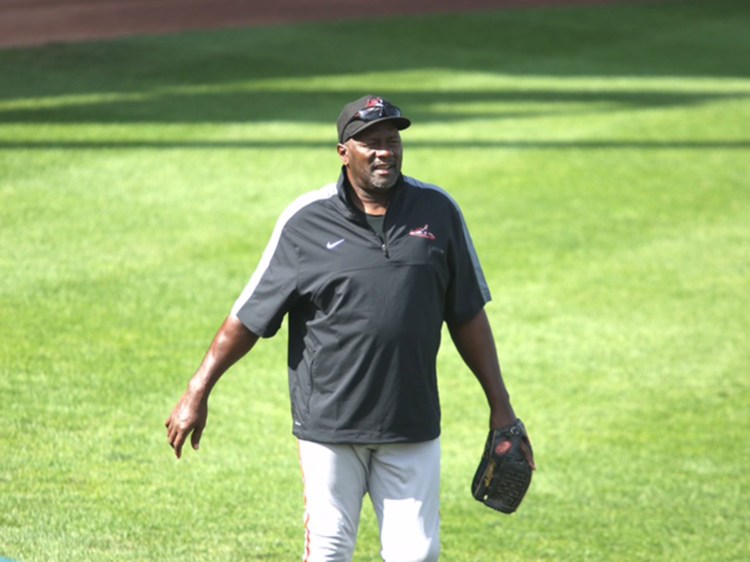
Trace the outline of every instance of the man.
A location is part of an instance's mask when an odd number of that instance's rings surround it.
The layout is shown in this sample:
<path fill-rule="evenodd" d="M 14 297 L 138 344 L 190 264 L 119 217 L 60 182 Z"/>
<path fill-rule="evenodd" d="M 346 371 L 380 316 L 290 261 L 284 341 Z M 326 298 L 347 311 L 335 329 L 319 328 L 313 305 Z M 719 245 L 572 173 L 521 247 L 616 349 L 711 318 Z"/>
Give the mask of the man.
<path fill-rule="evenodd" d="M 363 497 L 369 494 L 379 522 L 384 561 L 437 561 L 439 554 L 440 409 L 435 365 L 444 321 L 460 354 L 480 382 L 489 403 L 491 428 L 508 427 L 517 420 L 503 383 L 491 328 L 483 307 L 491 297 L 458 205 L 443 190 L 401 175 L 402 153 L 401 131 L 412 124 L 397 107 L 377 96 L 365 96 L 346 105 L 337 120 L 338 150 L 343 166 L 338 182 L 299 198 L 282 214 L 257 269 L 215 337 L 203 361 L 167 422 L 168 438 L 178 458 L 189 434 L 196 450 L 206 423 L 208 394 L 224 372 L 253 347 L 260 337 L 273 337 L 287 315 L 289 335 L 288 364 L 294 435 L 298 438 L 305 493 L 306 561 L 349 561 L 353 556 Z M 523 454 L 533 468 L 533 455 L 528 447 Z"/>

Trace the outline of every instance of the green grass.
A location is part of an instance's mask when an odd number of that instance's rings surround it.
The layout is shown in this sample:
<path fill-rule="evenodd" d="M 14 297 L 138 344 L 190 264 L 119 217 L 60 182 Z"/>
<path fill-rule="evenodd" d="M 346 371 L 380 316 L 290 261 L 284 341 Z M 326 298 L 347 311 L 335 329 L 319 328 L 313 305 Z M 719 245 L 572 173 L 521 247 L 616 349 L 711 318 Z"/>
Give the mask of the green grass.
<path fill-rule="evenodd" d="M 746 560 L 750 555 L 748 503 L 750 322 L 750 11 L 743 0 L 604 7 L 511 11 L 210 32 L 0 51 L 0 555 L 22 561 L 139 560 L 296 560 L 301 555 L 301 484 L 289 414 L 285 370 L 285 335 L 263 342 L 216 388 L 201 451 L 176 462 L 167 446 L 162 424 L 252 270 L 279 212 L 296 195 L 333 180 L 338 170 L 333 122 L 342 104 L 366 92 L 381 92 L 401 106 L 416 124 L 405 133 L 405 173 L 447 187 L 462 204 L 494 294 L 489 309 L 514 405 L 532 433 L 539 469 L 520 512 L 505 518 L 472 501 L 467 489 L 484 437 L 487 414 L 481 392 L 447 340 L 439 356 L 444 414 L 442 514 L 445 561 Z M 377 561 L 377 529 L 370 508 L 365 510 L 356 560 Z"/>

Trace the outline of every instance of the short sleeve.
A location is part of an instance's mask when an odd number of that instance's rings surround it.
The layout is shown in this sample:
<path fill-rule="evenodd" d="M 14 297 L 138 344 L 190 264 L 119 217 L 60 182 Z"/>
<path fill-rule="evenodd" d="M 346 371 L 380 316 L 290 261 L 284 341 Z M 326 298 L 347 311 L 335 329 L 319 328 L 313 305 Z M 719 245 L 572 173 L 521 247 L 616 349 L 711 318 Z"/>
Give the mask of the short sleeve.
<path fill-rule="evenodd" d="M 232 312 L 248 329 L 262 337 L 272 337 L 278 331 L 284 316 L 294 303 L 297 297 L 297 281 L 298 257 L 297 250 L 287 231 L 280 225 L 270 240 L 256 269 L 242 293 L 233 306 Z"/>
<path fill-rule="evenodd" d="M 446 294 L 446 321 L 450 324 L 461 324 L 473 318 L 491 299 L 491 294 L 469 232 L 460 209 L 456 206 L 454 233 L 448 258 L 451 277 Z"/>

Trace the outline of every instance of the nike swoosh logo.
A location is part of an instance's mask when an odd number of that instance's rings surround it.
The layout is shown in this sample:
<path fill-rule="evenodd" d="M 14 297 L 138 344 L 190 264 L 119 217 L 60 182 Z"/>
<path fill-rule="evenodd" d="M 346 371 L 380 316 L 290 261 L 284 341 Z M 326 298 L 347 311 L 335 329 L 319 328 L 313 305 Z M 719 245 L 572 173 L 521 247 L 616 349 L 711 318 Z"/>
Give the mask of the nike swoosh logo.
<path fill-rule="evenodd" d="M 335 241 L 331 241 L 327 242 L 326 247 L 329 251 L 330 250 L 335 248 L 346 241 L 343 238 L 342 239 Z"/>

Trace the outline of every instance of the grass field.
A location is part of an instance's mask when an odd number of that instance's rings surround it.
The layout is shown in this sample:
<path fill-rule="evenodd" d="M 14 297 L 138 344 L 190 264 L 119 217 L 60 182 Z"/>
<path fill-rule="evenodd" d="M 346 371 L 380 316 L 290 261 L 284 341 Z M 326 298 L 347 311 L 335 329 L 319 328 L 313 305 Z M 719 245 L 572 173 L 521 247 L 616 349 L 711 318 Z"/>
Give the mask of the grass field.
<path fill-rule="evenodd" d="M 489 309 L 514 405 L 532 433 L 539 469 L 523 507 L 512 518 L 493 513 L 471 500 L 468 487 L 484 437 L 487 414 L 480 390 L 446 338 L 439 360 L 443 413 L 443 560 L 466 562 L 645 560 L 734 561 L 750 559 L 749 486 L 750 376 L 750 8 L 743 0 L 717 0 L 609 7 L 526 10 L 212 32 L 0 51 L 0 557 L 31 561 L 179 561 L 297 560 L 301 554 L 301 484 L 286 390 L 285 335 L 263 342 L 222 380 L 212 398 L 210 419 L 201 450 L 175 462 L 161 426 L 254 266 L 279 212 L 294 196 L 336 179 L 335 118 L 342 104 L 367 92 L 382 93 L 401 106 L 416 124 L 405 133 L 405 173 L 448 188 L 462 205 L 493 292 Z M 375 516 L 365 509 L 356 561 L 379 560 Z"/>

